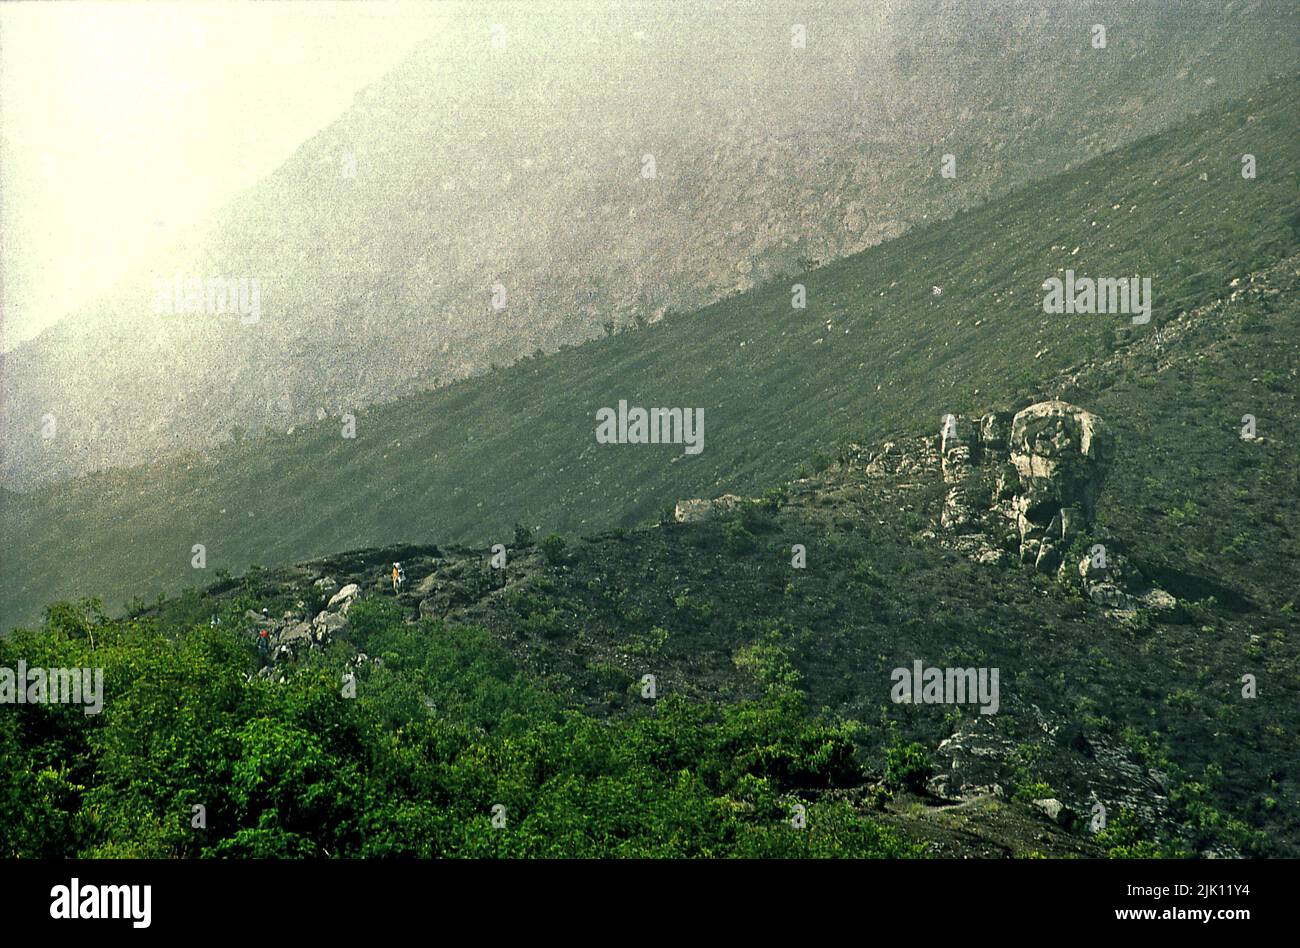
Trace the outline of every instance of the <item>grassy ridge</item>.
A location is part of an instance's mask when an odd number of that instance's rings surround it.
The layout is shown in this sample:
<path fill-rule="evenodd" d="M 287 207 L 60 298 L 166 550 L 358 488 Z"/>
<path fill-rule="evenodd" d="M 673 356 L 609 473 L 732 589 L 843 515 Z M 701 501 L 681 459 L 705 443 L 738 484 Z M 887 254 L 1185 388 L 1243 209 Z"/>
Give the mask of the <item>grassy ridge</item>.
<path fill-rule="evenodd" d="M 111 602 L 195 582 L 190 546 L 206 544 L 209 570 L 294 561 L 332 551 L 401 541 L 482 542 L 504 539 L 516 520 L 548 531 L 587 532 L 650 518 L 678 496 L 762 490 L 839 440 L 934 428 L 943 412 L 1021 405 L 1062 369 L 1099 358 L 1125 329 L 1123 317 L 1048 317 L 1041 312 L 1041 281 L 1069 266 L 1081 274 L 1151 276 L 1155 290 L 1155 324 L 1220 295 L 1230 280 L 1287 254 L 1300 243 L 1300 144 L 1295 135 L 1299 81 L 1277 80 L 1249 98 L 979 208 L 796 278 L 807 286 L 808 309 L 792 310 L 789 283 L 781 282 L 657 324 L 358 414 L 356 441 L 345 440 L 333 419 L 286 436 L 231 448 L 213 464 L 194 459 L 96 475 L 3 501 L 4 628 L 32 617 L 41 604 L 57 597 L 97 594 Z M 634 404 L 704 407 L 706 450 L 695 458 L 669 446 L 632 448 L 594 444 L 594 412 L 623 398 Z M 1259 179 L 1242 180 L 1239 159 L 1247 151 L 1259 159 Z M 933 188 L 961 187 L 936 175 Z"/>
<path fill-rule="evenodd" d="M 19 855 L 301 856 L 784 855 L 958 855 L 1296 855 L 1300 783 L 1288 763 L 1300 753 L 1295 590 L 1300 551 L 1291 513 L 1300 485 L 1285 425 L 1300 414 L 1300 346 L 1292 332 L 1300 313 L 1300 255 L 1292 255 L 1168 326 L 1163 350 L 1147 337 L 1048 390 L 1099 410 L 1116 429 L 1119 450 L 1098 507 L 1102 530 L 1179 601 L 1175 612 L 1120 620 L 1081 598 L 1075 588 L 1022 567 L 981 565 L 951 550 L 932 535 L 946 491 L 938 469 L 869 475 L 856 447 L 726 520 L 531 542 L 519 531 L 501 584 L 481 550 L 386 546 L 248 574 L 111 621 L 88 608 L 55 603 L 42 627 L 0 642 L 0 665 L 106 666 L 105 714 L 89 719 L 76 708 L 26 706 L 0 718 L 0 824 Z M 360 583 L 361 597 L 328 650 L 282 666 L 284 685 L 253 680 L 251 607 L 307 620 L 341 582 Z M 1001 708 L 992 721 L 963 706 L 892 704 L 890 670 L 914 661 L 1001 669 Z M 954 773 L 949 758 L 1002 790 L 952 802 L 920 794 L 930 775 Z M 1113 817 L 1105 833 L 1047 821 L 1032 802 L 1059 798 L 1077 815 L 1102 799 Z M 337 679 L 363 650 L 356 702 L 339 699 Z M 396 602 L 384 574 L 393 558 L 406 562 L 411 588 Z M 1244 442 L 1236 432 L 1242 406 L 1257 413 L 1262 441 Z M 950 756 L 985 724 L 990 754 Z M 194 802 L 208 806 L 211 831 L 195 833 L 186 818 Z M 807 804 L 808 830 L 797 833 L 787 819 L 794 802 Z M 652 708 L 640 691 L 644 673 L 656 675 L 660 701 Z M 791 544 L 807 545 L 807 568 L 791 569 Z M 1240 675 L 1258 677 L 1258 698 L 1242 695 Z M 489 823 L 498 802 L 510 813 L 508 830 Z"/>

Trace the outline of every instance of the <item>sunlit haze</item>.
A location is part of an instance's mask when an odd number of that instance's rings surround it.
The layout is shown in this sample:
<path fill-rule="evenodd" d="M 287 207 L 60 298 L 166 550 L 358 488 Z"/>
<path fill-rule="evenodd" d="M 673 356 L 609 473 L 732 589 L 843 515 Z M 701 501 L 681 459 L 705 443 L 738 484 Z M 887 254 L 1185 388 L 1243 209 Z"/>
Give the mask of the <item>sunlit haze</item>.
<path fill-rule="evenodd" d="M 0 8 L 0 97 L 4 105 L 0 191 L 3 195 L 3 319 L 0 348 L 7 349 L 45 329 L 72 308 L 104 290 L 124 272 L 274 169 L 300 144 L 350 105 L 355 91 L 384 74 L 421 39 L 428 12 L 406 4 L 312 3 L 309 17 L 298 4 L 222 3 L 182 4 L 7 4 Z"/>

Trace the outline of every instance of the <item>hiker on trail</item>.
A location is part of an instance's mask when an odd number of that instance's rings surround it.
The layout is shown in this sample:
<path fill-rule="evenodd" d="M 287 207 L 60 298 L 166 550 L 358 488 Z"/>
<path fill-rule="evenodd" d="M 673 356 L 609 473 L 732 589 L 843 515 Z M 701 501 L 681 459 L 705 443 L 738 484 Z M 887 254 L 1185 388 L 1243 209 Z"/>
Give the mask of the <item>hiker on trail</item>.
<path fill-rule="evenodd" d="M 400 594 L 400 590 L 405 578 L 404 570 L 402 566 L 399 562 L 394 562 L 392 566 L 392 579 L 394 594 L 396 595 Z"/>
<path fill-rule="evenodd" d="M 256 645 L 259 662 L 259 667 L 264 667 L 269 663 L 270 653 L 270 620 L 268 608 L 263 607 L 261 611 L 261 623 L 258 630 Z"/>

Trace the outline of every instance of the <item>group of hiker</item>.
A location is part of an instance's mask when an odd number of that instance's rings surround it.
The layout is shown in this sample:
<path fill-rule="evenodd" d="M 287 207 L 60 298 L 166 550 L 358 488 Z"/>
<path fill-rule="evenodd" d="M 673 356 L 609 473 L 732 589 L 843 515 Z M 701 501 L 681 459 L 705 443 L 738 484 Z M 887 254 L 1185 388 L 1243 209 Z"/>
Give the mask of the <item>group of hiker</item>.
<path fill-rule="evenodd" d="M 259 662 L 259 667 L 264 667 L 269 664 L 271 656 L 270 628 L 271 622 L 268 608 L 264 607 L 261 611 L 261 615 L 256 642 L 256 646 Z M 394 595 L 399 595 L 406 579 L 404 568 L 400 562 L 393 562 L 391 569 L 391 579 Z M 215 626 L 219 620 L 215 615 L 211 623 Z"/>

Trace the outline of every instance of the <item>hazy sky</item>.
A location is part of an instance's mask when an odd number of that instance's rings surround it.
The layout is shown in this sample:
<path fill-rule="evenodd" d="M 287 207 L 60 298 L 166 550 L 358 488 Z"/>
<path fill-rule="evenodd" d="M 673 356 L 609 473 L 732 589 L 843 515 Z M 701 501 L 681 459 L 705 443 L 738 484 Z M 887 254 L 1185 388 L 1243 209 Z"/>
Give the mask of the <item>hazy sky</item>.
<path fill-rule="evenodd" d="M 447 4 L 333 3 L 254 3 L 224 1 L 213 3 L 0 3 L 0 261 L 4 282 L 0 305 L 0 352 L 39 333 L 72 308 L 103 291 L 123 273 L 280 165 L 299 144 L 335 119 L 352 102 L 353 92 L 388 72 L 431 27 L 430 11 L 450 12 Z"/>

